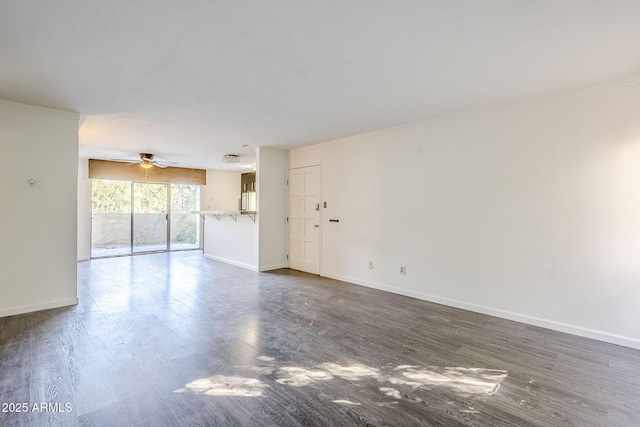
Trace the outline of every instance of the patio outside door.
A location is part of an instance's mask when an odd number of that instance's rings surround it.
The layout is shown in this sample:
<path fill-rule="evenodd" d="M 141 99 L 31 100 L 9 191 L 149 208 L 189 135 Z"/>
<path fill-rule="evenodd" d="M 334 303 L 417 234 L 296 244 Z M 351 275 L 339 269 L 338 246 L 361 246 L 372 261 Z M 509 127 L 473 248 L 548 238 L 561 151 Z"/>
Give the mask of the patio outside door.
<path fill-rule="evenodd" d="M 133 248 L 133 253 L 161 251 L 166 251 L 168 248 L 168 188 L 167 184 L 134 183 L 133 200 L 133 234 L 132 238 Z"/>
<path fill-rule="evenodd" d="M 92 258 L 128 255 L 136 253 L 199 249 L 201 244 L 201 226 L 200 217 L 191 213 L 200 210 L 200 186 L 188 184 L 165 184 L 93 179 L 92 184 Z"/>

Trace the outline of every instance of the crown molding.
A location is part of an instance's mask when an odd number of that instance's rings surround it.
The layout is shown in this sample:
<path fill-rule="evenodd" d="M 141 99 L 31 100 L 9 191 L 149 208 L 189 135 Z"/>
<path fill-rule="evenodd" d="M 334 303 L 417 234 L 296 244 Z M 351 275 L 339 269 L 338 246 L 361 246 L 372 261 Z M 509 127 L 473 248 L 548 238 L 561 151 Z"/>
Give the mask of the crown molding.
<path fill-rule="evenodd" d="M 73 120 L 78 121 L 80 117 L 79 113 L 43 107 L 33 105 L 14 102 L 0 99 L 0 106 L 3 107 L 15 110 L 24 111 L 41 114 Z"/>

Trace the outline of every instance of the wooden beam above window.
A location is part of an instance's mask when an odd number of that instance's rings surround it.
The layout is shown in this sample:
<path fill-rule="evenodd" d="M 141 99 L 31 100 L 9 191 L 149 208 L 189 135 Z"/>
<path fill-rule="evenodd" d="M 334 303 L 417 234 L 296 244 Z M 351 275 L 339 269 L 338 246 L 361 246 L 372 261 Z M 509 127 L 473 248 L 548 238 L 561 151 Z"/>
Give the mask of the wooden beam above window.
<path fill-rule="evenodd" d="M 147 169 L 142 168 L 139 164 L 129 164 L 127 163 L 103 160 L 89 159 L 89 178 L 96 179 L 120 180 L 142 182 L 206 185 L 206 170 L 176 167 L 168 167 L 164 168 L 154 167 Z"/>

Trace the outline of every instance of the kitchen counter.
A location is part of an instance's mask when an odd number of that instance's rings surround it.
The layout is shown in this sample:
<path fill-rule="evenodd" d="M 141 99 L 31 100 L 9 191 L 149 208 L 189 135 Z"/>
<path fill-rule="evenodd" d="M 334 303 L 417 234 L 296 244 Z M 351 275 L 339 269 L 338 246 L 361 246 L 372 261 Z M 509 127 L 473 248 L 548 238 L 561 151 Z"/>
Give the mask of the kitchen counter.
<path fill-rule="evenodd" d="M 236 221 L 238 216 L 247 216 L 251 218 L 255 222 L 257 211 L 192 211 L 191 213 L 195 214 L 199 214 L 203 216 L 206 215 L 210 215 L 216 217 L 219 221 L 221 217 L 227 216 L 231 217 Z"/>
<path fill-rule="evenodd" d="M 208 258 L 257 271 L 258 267 L 258 227 L 256 223 L 257 211 L 192 211 L 193 214 L 199 214 L 203 219 L 204 226 L 203 237 L 203 255 Z M 249 220 L 241 218 L 249 218 Z"/>

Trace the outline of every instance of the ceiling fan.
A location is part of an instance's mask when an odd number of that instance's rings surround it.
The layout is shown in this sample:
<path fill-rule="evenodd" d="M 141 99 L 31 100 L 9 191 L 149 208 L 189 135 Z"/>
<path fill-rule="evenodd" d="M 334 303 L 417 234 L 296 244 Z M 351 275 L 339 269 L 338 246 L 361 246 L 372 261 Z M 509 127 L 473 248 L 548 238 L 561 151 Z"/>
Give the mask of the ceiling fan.
<path fill-rule="evenodd" d="M 148 169 L 154 166 L 161 168 L 165 168 L 171 165 L 178 165 L 178 162 L 160 161 L 154 160 L 154 154 L 148 153 L 139 153 L 140 160 L 121 159 L 113 159 L 113 161 L 126 162 L 131 165 L 135 164 L 139 164 L 143 168 Z"/>

